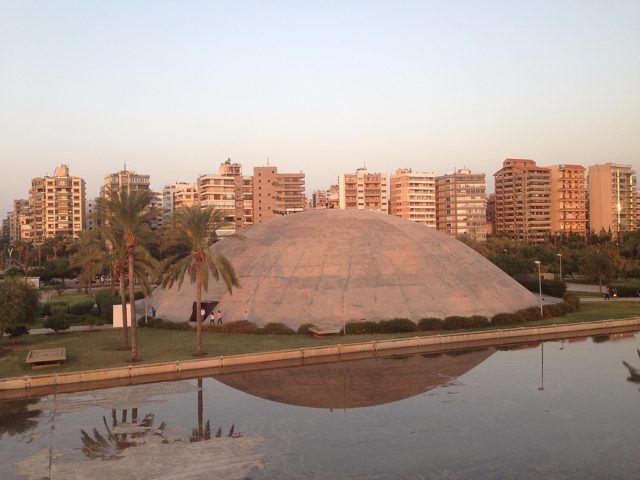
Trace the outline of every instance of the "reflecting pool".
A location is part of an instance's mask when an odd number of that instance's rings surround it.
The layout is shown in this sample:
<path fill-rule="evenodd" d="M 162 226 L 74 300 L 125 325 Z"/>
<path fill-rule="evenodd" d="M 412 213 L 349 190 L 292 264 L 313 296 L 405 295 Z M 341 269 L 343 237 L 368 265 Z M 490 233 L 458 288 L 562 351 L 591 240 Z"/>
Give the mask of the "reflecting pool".
<path fill-rule="evenodd" d="M 640 363 L 638 334 L 617 334 L 578 339 L 437 353 L 421 353 L 218 375 L 213 377 L 50 395 L 44 397 L 0 402 L 0 479 L 158 478 L 303 479 L 441 479 L 548 478 L 587 479 L 640 477 Z"/>

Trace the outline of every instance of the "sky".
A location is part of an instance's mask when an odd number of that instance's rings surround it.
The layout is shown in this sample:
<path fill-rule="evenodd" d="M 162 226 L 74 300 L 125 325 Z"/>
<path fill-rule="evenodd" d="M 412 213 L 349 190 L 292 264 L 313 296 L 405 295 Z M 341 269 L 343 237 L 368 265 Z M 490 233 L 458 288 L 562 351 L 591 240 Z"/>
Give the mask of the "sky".
<path fill-rule="evenodd" d="M 611 162 L 630 164 L 640 171 L 640 1 L 541 0 L 529 1 L 218 1 L 0 1 L 0 214 L 4 217 L 14 198 L 27 198 L 31 178 L 52 173 L 58 164 L 67 163 L 72 174 L 86 179 L 88 198 L 96 195 L 105 175 L 126 167 L 150 176 L 154 191 L 174 181 L 194 181 L 200 173 L 217 173 L 218 165 L 228 157 L 242 164 L 245 175 L 268 160 L 282 172 L 305 172 L 308 192 L 337 182 L 337 176 L 365 165 L 370 171 L 394 172 L 398 167 L 443 174 L 464 167 L 487 174 L 488 191 L 493 191 L 493 176 L 505 158 L 530 158 L 542 165 L 565 163 L 593 164 Z"/>

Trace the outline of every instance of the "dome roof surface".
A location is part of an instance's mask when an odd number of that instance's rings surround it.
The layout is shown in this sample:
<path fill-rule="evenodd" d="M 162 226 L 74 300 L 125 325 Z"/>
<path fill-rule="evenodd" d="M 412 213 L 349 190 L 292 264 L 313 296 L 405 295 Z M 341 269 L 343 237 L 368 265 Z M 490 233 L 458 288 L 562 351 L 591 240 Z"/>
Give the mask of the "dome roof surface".
<path fill-rule="evenodd" d="M 435 317 L 483 315 L 490 316 L 536 305 L 537 298 L 501 270 L 465 244 L 438 231 L 392 215 L 358 210 L 325 209 L 278 217 L 243 229 L 239 232 L 245 239 L 226 238 L 212 247 L 226 256 L 234 266 L 241 286 L 229 294 L 223 283 L 210 278 L 208 292 L 203 292 L 203 300 L 219 300 L 225 322 L 242 320 L 246 309 L 250 321 L 260 325 L 270 322 L 282 322 L 294 328 L 305 323 L 328 327 L 341 327 L 345 321 L 408 318 L 415 321 L 425 317 Z M 151 300 L 159 317 L 179 321 L 189 319 L 195 295 L 195 286 L 186 279 L 181 288 L 157 289 Z"/>

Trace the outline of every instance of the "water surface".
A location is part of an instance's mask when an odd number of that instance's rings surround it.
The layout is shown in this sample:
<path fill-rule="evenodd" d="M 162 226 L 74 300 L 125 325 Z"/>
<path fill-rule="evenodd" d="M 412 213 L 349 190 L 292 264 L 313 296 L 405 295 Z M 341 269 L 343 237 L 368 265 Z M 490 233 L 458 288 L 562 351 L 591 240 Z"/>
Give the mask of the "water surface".
<path fill-rule="evenodd" d="M 436 354 L 414 354 L 223 375 L 216 377 L 53 395 L 35 399 L 0 402 L 0 478 L 58 479 L 115 477 L 138 478 L 414 479 L 553 478 L 638 478 L 640 474 L 640 385 L 630 381 L 623 361 L 640 368 L 638 336 L 613 336 Z"/>

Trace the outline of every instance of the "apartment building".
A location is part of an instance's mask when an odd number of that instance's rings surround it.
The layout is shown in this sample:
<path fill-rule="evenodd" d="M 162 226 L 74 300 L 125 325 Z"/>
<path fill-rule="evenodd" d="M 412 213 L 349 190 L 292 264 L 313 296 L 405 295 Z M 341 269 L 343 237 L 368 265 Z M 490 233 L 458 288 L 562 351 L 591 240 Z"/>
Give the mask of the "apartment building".
<path fill-rule="evenodd" d="M 486 231 L 487 235 L 494 235 L 496 231 L 496 200 L 495 193 L 486 195 Z"/>
<path fill-rule="evenodd" d="M 329 189 L 325 190 L 315 190 L 312 194 L 311 208 L 317 209 L 330 208 L 339 208 L 339 189 L 338 185 L 331 185 Z"/>
<path fill-rule="evenodd" d="M 548 167 L 551 173 L 550 193 L 551 207 L 551 233 L 563 235 L 574 234 L 585 236 L 587 231 L 587 198 L 586 169 L 580 165 L 562 164 Z"/>
<path fill-rule="evenodd" d="M 597 165 L 588 167 L 589 220 L 591 232 L 597 234 L 602 231 L 611 232 L 613 238 L 620 238 L 626 232 L 634 230 L 635 226 L 635 214 L 636 210 L 635 199 L 636 175 L 631 166 L 611 163 Z"/>
<path fill-rule="evenodd" d="M 75 176 L 70 176 L 68 165 L 61 165 L 56 168 L 53 176 L 36 177 L 32 179 L 29 197 L 29 213 L 21 215 L 21 236 L 26 240 L 40 243 L 47 238 L 53 238 L 57 235 L 70 238 L 77 238 L 85 227 L 85 182 L 82 178 Z"/>
<path fill-rule="evenodd" d="M 503 163 L 503 168 L 494 174 L 495 181 L 496 209 L 496 234 L 504 235 L 523 243 L 542 243 L 551 230 L 550 169 L 537 166 L 533 160 L 517 159 L 506 159 Z"/>
<path fill-rule="evenodd" d="M 105 176 L 103 184 L 100 191 L 101 197 L 106 198 L 109 196 L 109 192 L 119 192 L 125 190 L 129 192 L 140 190 L 150 190 L 150 176 L 148 175 L 138 174 L 131 170 L 124 169 L 124 170 Z"/>
<path fill-rule="evenodd" d="M 388 213 L 389 209 L 387 177 L 386 173 L 369 173 L 366 168 L 359 168 L 354 174 L 343 174 L 339 176 L 339 209 L 357 209 L 375 211 Z"/>
<path fill-rule="evenodd" d="M 411 169 L 405 168 L 395 170 L 395 174 L 390 176 L 390 188 L 389 213 L 429 227 L 436 228 L 436 177 L 434 173 L 418 172 L 413 172 Z"/>
<path fill-rule="evenodd" d="M 305 184 L 305 173 L 278 173 L 276 166 L 254 167 L 253 184 L 253 223 L 258 223 L 278 215 L 287 215 L 302 212 L 306 209 Z"/>
<path fill-rule="evenodd" d="M 204 208 L 208 207 L 223 212 L 225 221 L 235 229 L 236 221 L 236 180 L 234 176 L 229 176 L 218 174 L 200 175 L 197 180 L 197 185 L 198 199 L 200 206 Z"/>
<path fill-rule="evenodd" d="M 29 214 L 29 199 L 17 199 L 13 201 L 13 208 L 8 217 L 8 240 L 11 245 L 21 239 L 21 231 L 20 224 L 22 218 L 24 223 L 24 216 Z"/>
<path fill-rule="evenodd" d="M 165 185 L 162 192 L 162 201 L 163 223 L 166 226 L 170 224 L 173 215 L 175 211 L 183 207 L 198 205 L 197 183 L 177 182 L 176 183 Z"/>
<path fill-rule="evenodd" d="M 436 213 L 437 229 L 451 236 L 465 235 L 477 241 L 486 241 L 486 179 L 484 173 L 473 173 L 467 169 L 458 169 L 456 172 L 437 177 L 435 182 L 436 190 Z"/>

